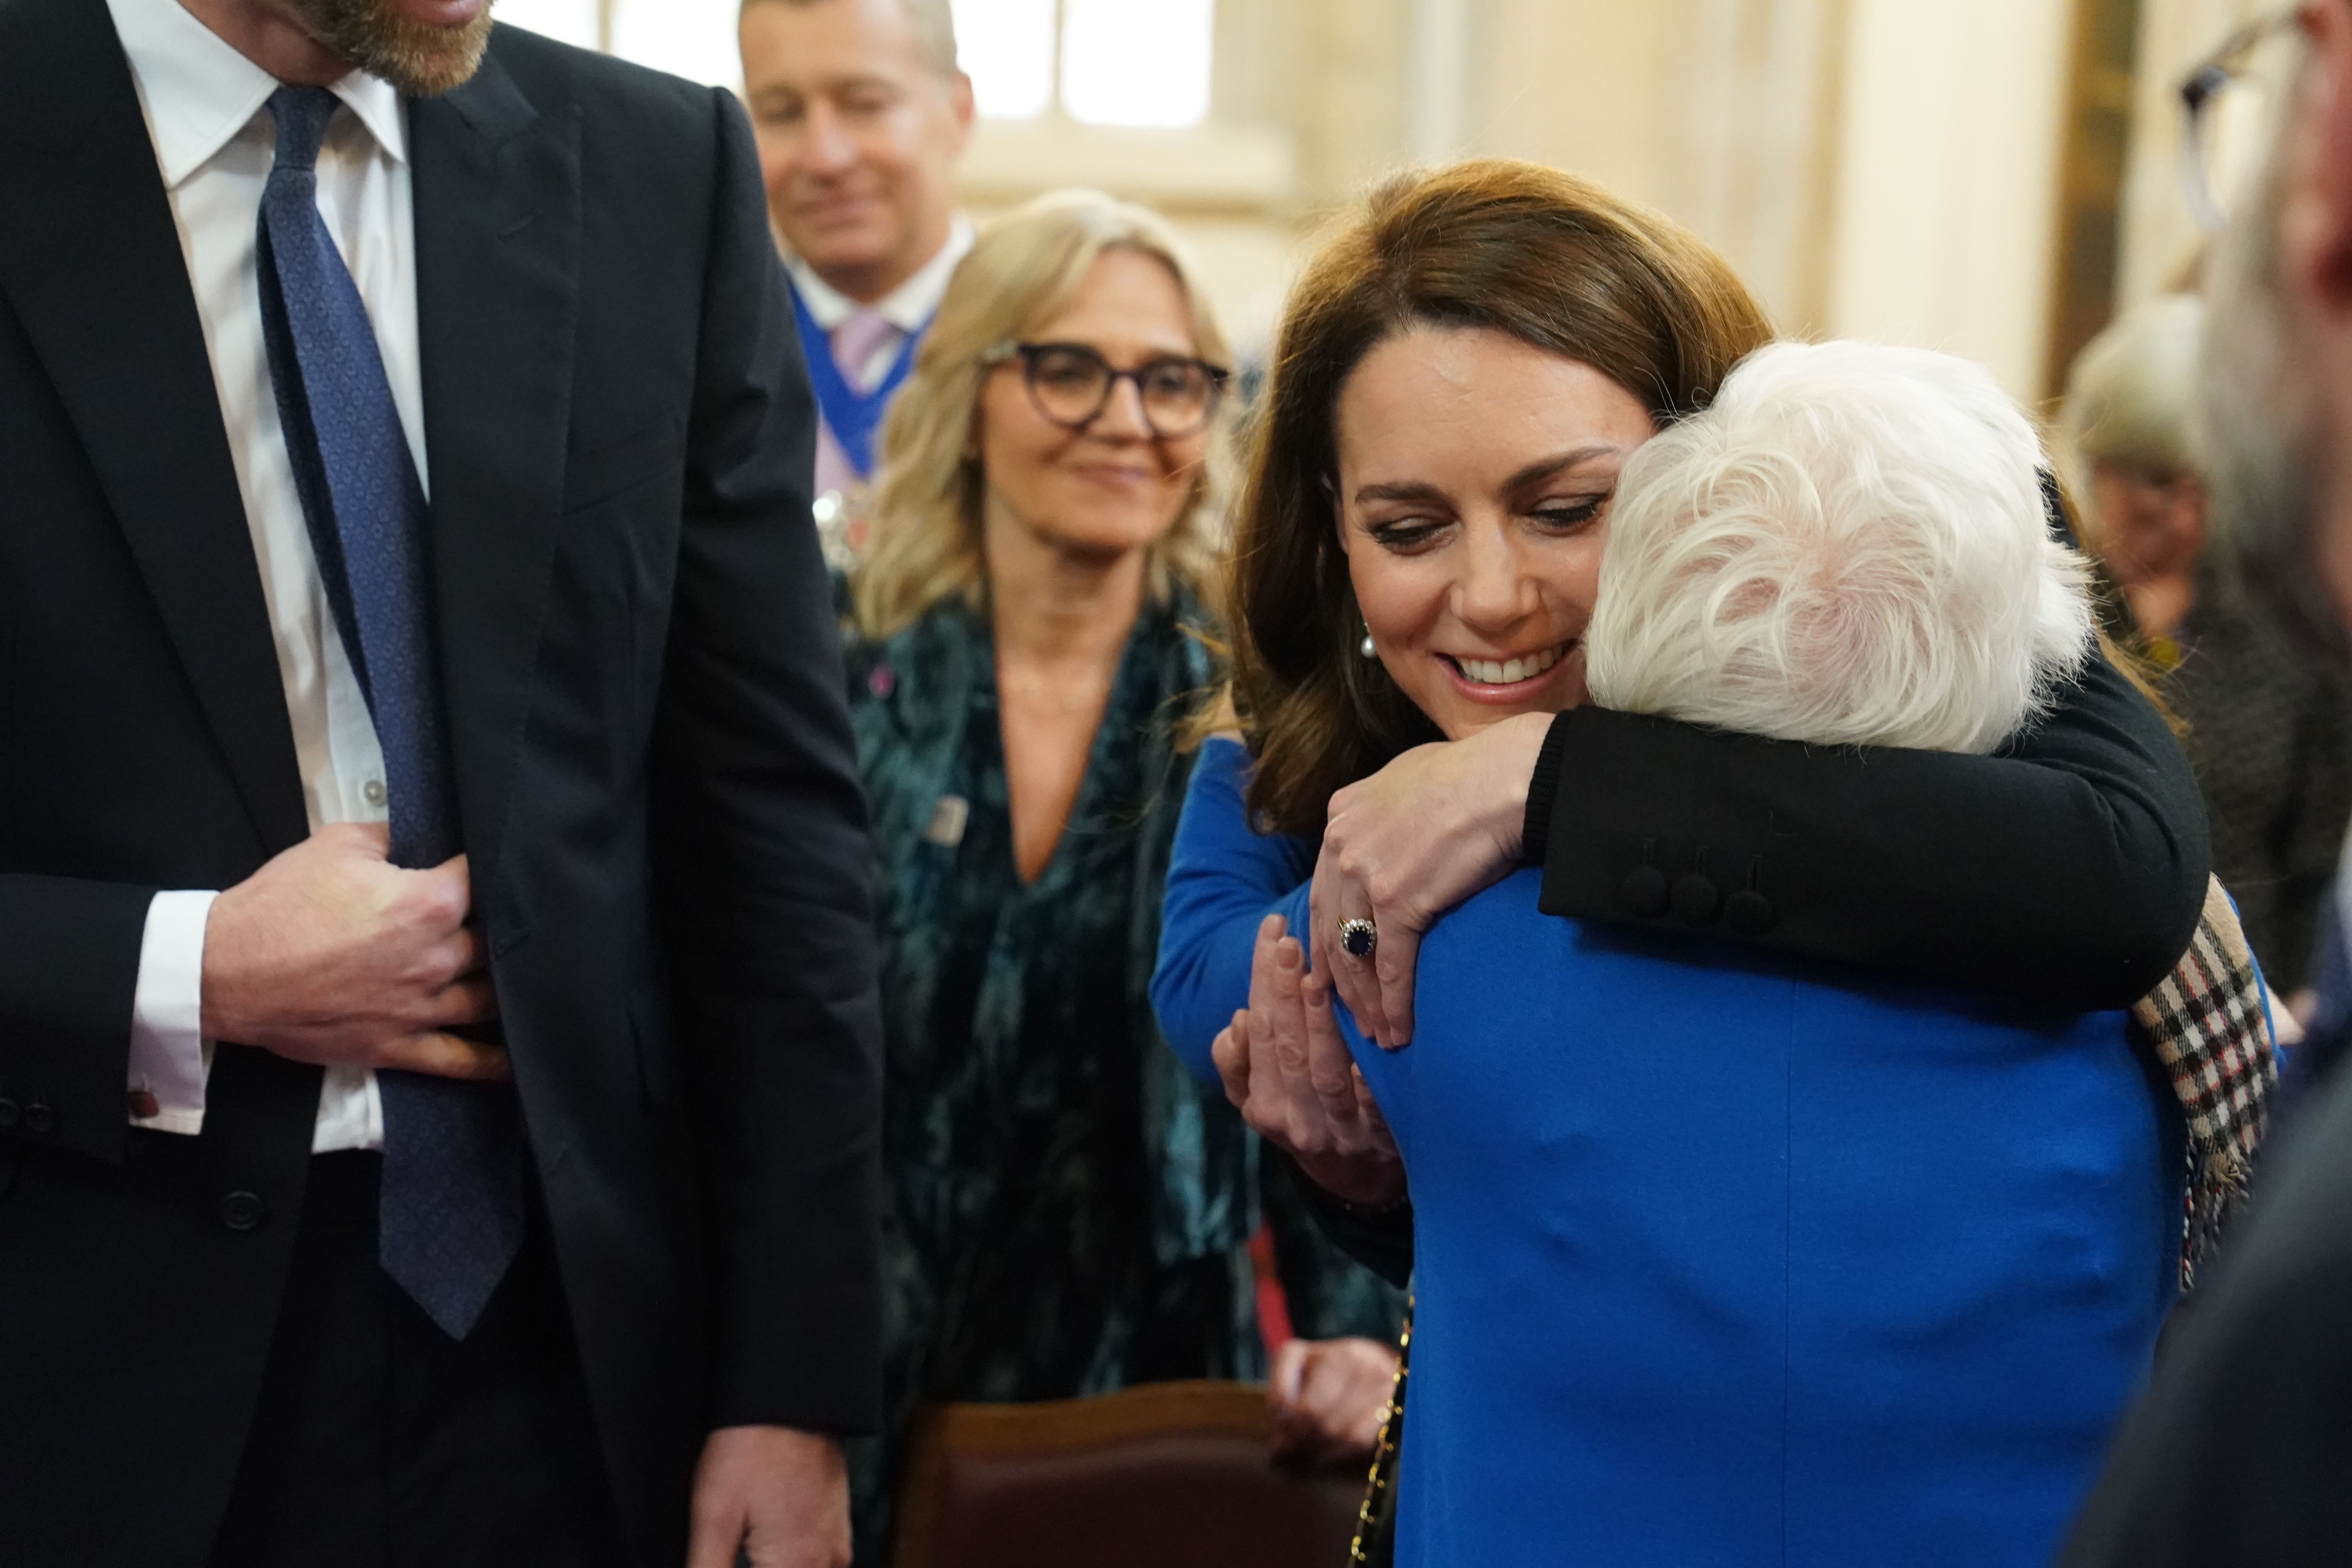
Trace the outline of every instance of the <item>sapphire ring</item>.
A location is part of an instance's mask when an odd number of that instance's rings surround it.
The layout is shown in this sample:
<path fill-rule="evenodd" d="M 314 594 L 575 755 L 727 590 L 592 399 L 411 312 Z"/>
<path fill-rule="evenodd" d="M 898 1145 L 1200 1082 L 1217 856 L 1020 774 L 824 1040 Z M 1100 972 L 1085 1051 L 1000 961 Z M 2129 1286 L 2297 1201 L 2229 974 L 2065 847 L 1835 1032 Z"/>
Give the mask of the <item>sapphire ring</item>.
<path fill-rule="evenodd" d="M 1368 918 L 1352 918 L 1339 921 L 1338 931 L 1340 946 L 1349 955 L 1358 958 L 1369 958 L 1373 952 L 1377 943 L 1377 931 L 1374 921 Z"/>

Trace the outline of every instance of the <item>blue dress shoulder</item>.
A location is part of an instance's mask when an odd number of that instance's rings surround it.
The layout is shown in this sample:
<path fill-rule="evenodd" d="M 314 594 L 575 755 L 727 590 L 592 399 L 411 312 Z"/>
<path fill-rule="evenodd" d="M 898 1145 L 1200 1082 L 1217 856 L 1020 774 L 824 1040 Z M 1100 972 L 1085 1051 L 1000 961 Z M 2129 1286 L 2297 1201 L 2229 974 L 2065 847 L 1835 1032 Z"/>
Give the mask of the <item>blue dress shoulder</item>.
<path fill-rule="evenodd" d="M 1393 1055 L 1349 1039 L 1404 1153 L 1415 1205 L 1418 1310 L 1398 1514 L 1400 1564 L 1570 1563 L 1646 1568 L 1884 1564 L 2020 1568 L 2047 1563 L 2098 1467 L 2113 1424 L 2143 1377 L 2175 1286 L 2182 1133 L 2171 1098 L 2134 1049 L 2122 1014 L 2053 1016 L 1688 938 L 1663 938 L 1540 914 L 1538 872 L 1525 871 L 1474 899 L 1439 922 L 1422 947 L 1414 1043 Z M 1196 783 L 1176 857 L 1214 854 L 1247 830 L 1237 810 L 1212 828 L 1212 798 L 1237 803 L 1238 757 L 1224 755 L 1224 784 Z M 1255 927 L 1236 879 L 1185 950 L 1216 969 L 1236 922 Z M 1253 865 L 1261 912 L 1277 897 L 1271 855 Z"/>

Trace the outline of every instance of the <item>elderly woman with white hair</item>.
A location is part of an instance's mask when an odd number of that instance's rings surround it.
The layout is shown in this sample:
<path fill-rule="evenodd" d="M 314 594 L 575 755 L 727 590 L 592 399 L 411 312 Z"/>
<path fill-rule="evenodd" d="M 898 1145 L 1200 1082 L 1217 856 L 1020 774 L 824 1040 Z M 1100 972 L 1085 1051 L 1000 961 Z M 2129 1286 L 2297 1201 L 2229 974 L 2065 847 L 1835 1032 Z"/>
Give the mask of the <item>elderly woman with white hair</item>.
<path fill-rule="evenodd" d="M 2046 1562 L 2148 1359 L 2177 1283 L 2183 1119 L 2135 1048 L 2124 1013 L 2067 1014 L 1689 936 L 1543 916 L 1532 869 L 1479 894 L 1436 923 L 1422 951 L 1416 1036 L 1395 1053 L 1347 1037 L 1402 1158 L 1414 1203 L 1418 1318 L 1396 1522 L 1399 1563 L 2020 1564 Z M 2034 431 L 1981 366 L 1922 351 L 1786 343 L 1757 351 L 1724 380 L 1711 406 L 1643 441 L 1623 462 L 1580 644 L 1594 702 L 1797 742 L 1988 753 L 2037 715 L 2093 647 L 2082 560 L 2046 534 Z M 1292 870 L 1274 840 L 1249 833 L 1236 758 L 1203 763 L 1177 852 L 1267 894 Z M 1394 637 L 1393 558 L 1349 561 L 1373 637 Z M 1286 995 L 1313 1033 L 1339 1028 L 1318 978 L 1300 987 L 1293 963 Z"/>

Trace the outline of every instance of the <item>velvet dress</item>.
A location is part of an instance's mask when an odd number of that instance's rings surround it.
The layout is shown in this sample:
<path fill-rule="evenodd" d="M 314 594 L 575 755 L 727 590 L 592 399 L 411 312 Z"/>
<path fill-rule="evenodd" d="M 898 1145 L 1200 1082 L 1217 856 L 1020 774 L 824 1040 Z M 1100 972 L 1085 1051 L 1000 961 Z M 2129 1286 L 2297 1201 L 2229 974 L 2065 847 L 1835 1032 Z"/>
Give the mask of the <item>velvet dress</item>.
<path fill-rule="evenodd" d="M 1521 871 L 1441 920 L 1421 948 L 1413 1042 L 1393 1055 L 1349 1038 L 1403 1153 L 1414 1203 L 1418 1309 L 1396 1521 L 1400 1564 L 1906 1565 L 2020 1568 L 2047 1563 L 2098 1468 L 2113 1424 L 2142 1380 L 2177 1280 L 2182 1138 L 2176 1101 L 2135 1053 L 2122 1015 L 2036 1012 L 1708 942 L 1541 915 L 1537 871 Z M 1302 920 L 1308 846 L 1250 832 L 1241 805 L 1245 753 L 1219 741 L 1197 767 L 1175 852 L 1155 995 L 1171 1043 L 1205 1070 L 1208 1026 L 1242 1004 L 1251 934 L 1270 906 Z"/>
<path fill-rule="evenodd" d="M 1223 1095 L 1198 1083 L 1161 1041 L 1148 1002 L 1168 858 L 1193 756 L 1176 744 L 1176 726 L 1213 678 L 1192 600 L 1148 604 L 1129 639 L 1065 832 L 1035 881 L 1023 884 L 1015 868 L 989 621 L 960 598 L 946 601 L 885 643 L 849 647 L 852 711 L 874 824 L 885 1047 L 885 1435 L 851 1447 L 860 1564 L 882 1563 L 908 1420 L 922 1402 L 1056 1400 L 1177 1378 L 1262 1379 L 1266 1369 L 1247 1242 L 1262 1215 L 1269 1226 L 1295 1330 L 1307 1338 L 1359 1334 L 1394 1342 L 1402 1297 L 1323 1240 L 1277 1162 L 1267 1161 Z"/>

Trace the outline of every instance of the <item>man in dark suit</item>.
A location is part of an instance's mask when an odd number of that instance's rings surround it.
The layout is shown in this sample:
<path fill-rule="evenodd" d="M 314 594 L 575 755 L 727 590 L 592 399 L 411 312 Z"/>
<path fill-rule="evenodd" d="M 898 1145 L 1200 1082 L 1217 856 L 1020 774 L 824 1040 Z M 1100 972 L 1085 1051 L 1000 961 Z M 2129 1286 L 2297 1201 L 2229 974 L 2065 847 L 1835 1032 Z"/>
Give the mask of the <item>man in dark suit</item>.
<path fill-rule="evenodd" d="M 863 812 L 808 495 L 814 421 L 747 126 L 730 98 L 490 25 L 485 0 L 0 0 L 0 1560 L 15 1564 L 734 1563 L 845 1562 L 845 1498 L 835 1439 L 875 1416 L 877 1052 Z"/>
<path fill-rule="evenodd" d="M 2309 1054 L 2334 1059 L 2315 1074 L 2305 1060 L 2291 1072 L 2309 1084 L 2257 1170 L 2252 1211 L 2173 1328 L 2147 1394 L 2126 1424 L 2063 1560 L 2071 1568 L 2299 1568 L 2352 1561 L 2352 1079 L 2340 1061 L 2352 998 L 2339 879 Z M 2208 272 L 2209 319 L 2200 407 L 2214 457 L 2215 513 L 2236 531 L 2222 542 L 2249 558 L 2250 580 L 2342 665 L 2352 616 L 2352 0 L 2317 0 L 2242 32 L 2191 79 L 2203 113 L 2235 78 L 2293 76 L 2275 143 L 2259 184 L 2236 202 Z"/>

